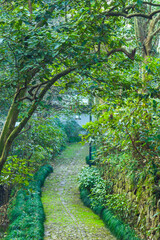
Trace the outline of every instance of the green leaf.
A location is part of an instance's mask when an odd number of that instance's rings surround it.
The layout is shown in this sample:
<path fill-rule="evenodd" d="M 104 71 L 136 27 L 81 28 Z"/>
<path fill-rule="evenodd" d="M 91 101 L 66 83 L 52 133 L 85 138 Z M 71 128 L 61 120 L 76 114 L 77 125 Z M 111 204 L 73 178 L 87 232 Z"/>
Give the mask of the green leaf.
<path fill-rule="evenodd" d="M 143 2 L 142 0 L 137 0 L 137 4 L 140 8 L 142 6 Z"/>

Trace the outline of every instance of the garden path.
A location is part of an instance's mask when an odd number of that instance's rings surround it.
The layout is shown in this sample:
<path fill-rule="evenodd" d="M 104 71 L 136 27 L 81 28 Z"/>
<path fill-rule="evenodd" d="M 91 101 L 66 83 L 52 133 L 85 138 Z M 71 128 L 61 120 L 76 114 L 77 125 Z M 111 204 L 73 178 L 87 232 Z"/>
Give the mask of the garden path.
<path fill-rule="evenodd" d="M 46 179 L 45 184 L 43 188 L 42 199 L 46 216 L 45 227 L 45 240 L 113 240 L 115 239 L 105 227 L 103 221 L 95 214 L 88 208 L 84 206 L 80 199 L 79 195 L 78 184 L 78 175 L 81 169 L 85 164 L 85 158 L 88 153 L 88 146 L 83 146 L 79 144 L 72 144 L 59 156 L 55 160 L 53 164 L 54 172 Z"/>

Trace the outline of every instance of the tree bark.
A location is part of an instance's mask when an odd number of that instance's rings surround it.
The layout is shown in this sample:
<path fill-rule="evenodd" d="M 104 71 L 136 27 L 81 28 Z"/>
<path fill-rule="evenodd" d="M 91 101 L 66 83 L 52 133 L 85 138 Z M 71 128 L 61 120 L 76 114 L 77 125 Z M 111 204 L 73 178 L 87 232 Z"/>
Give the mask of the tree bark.
<path fill-rule="evenodd" d="M 46 93 L 55 82 L 62 77 L 66 75 L 67 75 L 75 70 L 75 68 L 69 68 L 55 75 L 42 90 L 39 95 L 37 100 L 36 98 L 35 100 L 30 108 L 26 117 L 25 116 L 17 127 L 15 127 L 15 124 L 17 120 L 19 111 L 18 109 L 18 105 L 17 103 L 13 103 L 10 109 L 5 125 L 3 129 L 0 141 L 1 145 L 0 160 L 0 174 L 2 170 L 5 163 L 7 159 L 10 148 L 14 140 L 25 126 L 33 114 L 37 107 L 39 103 L 43 98 Z"/>

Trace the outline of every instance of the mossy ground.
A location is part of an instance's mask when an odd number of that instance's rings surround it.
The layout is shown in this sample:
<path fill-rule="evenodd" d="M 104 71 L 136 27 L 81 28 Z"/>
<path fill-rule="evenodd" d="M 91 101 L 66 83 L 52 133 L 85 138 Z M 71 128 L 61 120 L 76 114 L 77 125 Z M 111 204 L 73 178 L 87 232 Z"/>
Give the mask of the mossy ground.
<path fill-rule="evenodd" d="M 55 160 L 53 164 L 54 171 L 47 179 L 44 186 L 42 196 L 42 200 L 46 216 L 45 229 L 45 240 L 49 240 L 53 239 L 58 240 L 78 240 L 82 239 L 97 240 L 113 240 L 115 239 L 105 227 L 103 221 L 95 214 L 88 208 L 84 206 L 80 199 L 78 187 L 78 175 L 81 169 L 85 164 L 85 158 L 88 153 L 88 146 L 83 146 L 80 144 L 72 144 L 58 157 Z"/>

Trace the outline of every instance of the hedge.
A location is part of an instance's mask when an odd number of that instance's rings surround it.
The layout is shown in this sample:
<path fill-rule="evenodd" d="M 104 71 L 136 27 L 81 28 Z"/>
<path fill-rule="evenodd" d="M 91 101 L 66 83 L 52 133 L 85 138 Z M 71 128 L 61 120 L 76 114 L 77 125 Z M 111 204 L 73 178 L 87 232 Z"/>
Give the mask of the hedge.
<path fill-rule="evenodd" d="M 52 172 L 53 172 L 53 168 L 49 165 L 45 165 L 40 168 L 38 172 L 34 175 L 34 180 L 30 182 L 29 186 L 18 191 L 18 192 L 15 199 L 11 202 L 10 207 L 8 213 L 9 222 L 10 222 L 8 229 L 7 235 L 4 240 L 12 240 L 10 239 L 23 240 L 29 239 L 36 240 L 43 240 L 44 232 L 44 225 L 43 225 L 45 218 L 43 207 L 41 200 L 41 188 L 43 185 L 46 177 Z"/>
<path fill-rule="evenodd" d="M 89 207 L 97 214 L 101 217 L 106 226 L 115 237 L 119 240 L 141 240 L 140 238 L 136 237 L 135 231 L 131 229 L 128 225 L 124 224 L 121 220 L 114 216 L 114 215 L 111 211 L 106 208 L 104 208 L 101 204 L 97 202 L 97 204 L 93 204 L 92 205 L 93 200 L 95 202 L 92 195 L 92 198 L 90 198 L 90 193 L 87 189 L 83 187 L 83 189 L 81 186 L 80 191 L 80 197 L 83 202 L 85 206 Z"/>

